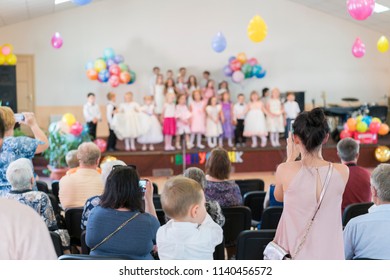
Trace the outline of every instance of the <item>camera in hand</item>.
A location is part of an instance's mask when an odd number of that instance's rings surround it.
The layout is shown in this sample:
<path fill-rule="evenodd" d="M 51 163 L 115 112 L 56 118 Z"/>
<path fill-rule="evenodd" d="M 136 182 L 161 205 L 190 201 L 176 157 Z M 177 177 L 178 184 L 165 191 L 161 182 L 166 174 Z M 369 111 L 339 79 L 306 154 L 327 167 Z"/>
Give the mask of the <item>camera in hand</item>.
<path fill-rule="evenodd" d="M 14 115 L 15 121 L 19 123 L 25 120 L 25 116 L 23 114 L 19 113 L 15 114 Z"/>
<path fill-rule="evenodd" d="M 147 180 L 143 179 L 140 179 L 139 182 L 139 186 L 142 190 L 143 194 L 146 190 L 146 188 Z"/>

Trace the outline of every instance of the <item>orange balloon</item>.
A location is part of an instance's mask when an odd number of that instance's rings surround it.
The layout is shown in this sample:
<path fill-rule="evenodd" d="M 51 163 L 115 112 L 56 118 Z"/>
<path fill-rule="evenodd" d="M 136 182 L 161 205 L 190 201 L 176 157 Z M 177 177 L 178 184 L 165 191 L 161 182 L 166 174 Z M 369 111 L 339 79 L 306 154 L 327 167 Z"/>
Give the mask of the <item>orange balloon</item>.
<path fill-rule="evenodd" d="M 352 132 L 356 131 L 357 121 L 353 118 L 349 118 L 347 121 L 347 126 L 349 131 Z"/>
<path fill-rule="evenodd" d="M 388 134 L 389 132 L 389 126 L 386 124 L 384 124 L 382 123 L 378 132 L 378 134 L 383 136 Z"/>
<path fill-rule="evenodd" d="M 129 81 L 130 83 L 131 77 L 131 75 L 127 72 L 121 72 L 119 76 L 121 84 L 122 83 L 127 84 Z"/>
<path fill-rule="evenodd" d="M 87 77 L 91 80 L 97 80 L 98 76 L 98 72 L 94 69 L 91 69 L 87 70 Z"/>

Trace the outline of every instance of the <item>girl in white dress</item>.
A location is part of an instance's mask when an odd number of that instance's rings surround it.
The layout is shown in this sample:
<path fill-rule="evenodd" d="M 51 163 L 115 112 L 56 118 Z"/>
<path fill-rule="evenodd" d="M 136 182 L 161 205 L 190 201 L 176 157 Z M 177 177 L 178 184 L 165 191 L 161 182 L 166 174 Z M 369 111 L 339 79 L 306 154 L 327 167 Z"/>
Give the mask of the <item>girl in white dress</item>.
<path fill-rule="evenodd" d="M 279 139 L 279 133 L 284 132 L 284 125 L 283 114 L 284 112 L 282 104 L 280 100 L 280 92 L 278 88 L 274 88 L 271 93 L 271 97 L 268 102 L 266 106 L 268 113 L 267 119 L 268 129 L 270 133 L 270 137 L 271 145 L 274 147 L 280 146 Z"/>
<path fill-rule="evenodd" d="M 165 101 L 165 92 L 164 94 L 165 87 L 163 77 L 160 73 L 159 75 L 157 75 L 156 83 L 154 86 L 154 91 L 155 109 L 155 113 L 159 115 L 162 113 L 163 106 Z"/>
<path fill-rule="evenodd" d="M 222 133 L 223 133 L 221 121 L 222 117 L 222 110 L 221 105 L 217 104 L 217 96 L 213 96 L 209 99 L 207 108 L 206 109 L 207 118 L 206 119 L 206 135 L 209 147 L 212 148 L 216 147 L 217 143 L 217 138 L 219 141 L 219 145 L 222 146 Z"/>
<path fill-rule="evenodd" d="M 192 103 L 190 105 L 190 110 L 192 114 L 191 125 L 191 141 L 192 145 L 194 145 L 195 137 L 197 138 L 197 142 L 196 146 L 201 149 L 205 149 L 205 146 L 201 144 L 202 136 L 205 132 L 206 120 L 206 115 L 205 108 L 207 104 L 206 105 L 203 99 L 202 101 L 202 98 L 200 90 L 195 90 L 192 95 L 192 99 L 193 99 Z"/>
<path fill-rule="evenodd" d="M 144 105 L 140 109 L 140 116 L 139 114 L 141 126 L 145 128 L 145 133 L 137 138 L 138 143 L 143 144 L 142 149 L 144 152 L 147 148 L 147 144 L 149 144 L 149 150 L 152 151 L 154 150 L 154 144 L 157 144 L 163 142 L 162 128 L 154 112 L 155 107 L 153 103 L 153 96 L 144 96 Z"/>
<path fill-rule="evenodd" d="M 187 149 L 191 149 L 193 146 L 190 141 L 189 137 L 191 132 L 190 127 L 191 113 L 188 108 L 186 104 L 186 95 L 184 94 L 180 94 L 177 99 L 176 112 L 175 110 L 176 118 L 176 147 L 177 149 L 181 149 L 180 140 L 181 140 L 181 136 L 184 135 L 186 143 Z"/>
<path fill-rule="evenodd" d="M 193 96 L 192 98 L 193 93 L 195 90 L 199 90 L 201 88 L 198 85 L 196 77 L 194 75 L 190 75 L 192 76 L 189 76 L 187 84 L 187 103 L 189 107 L 193 101 Z"/>
<path fill-rule="evenodd" d="M 177 92 L 175 82 L 173 78 L 168 78 L 165 83 L 165 87 L 164 91 L 166 96 L 168 94 L 166 93 L 171 93 L 175 94 L 175 99 L 177 95 Z"/>
<path fill-rule="evenodd" d="M 245 123 L 243 136 L 252 138 L 252 146 L 253 148 L 257 147 L 257 137 L 261 137 L 261 147 L 265 147 L 267 143 L 267 137 L 268 133 L 265 118 L 265 109 L 263 103 L 259 100 L 259 96 L 256 91 L 252 91 L 250 98 L 250 102 L 248 105 L 248 112 L 245 118 Z"/>

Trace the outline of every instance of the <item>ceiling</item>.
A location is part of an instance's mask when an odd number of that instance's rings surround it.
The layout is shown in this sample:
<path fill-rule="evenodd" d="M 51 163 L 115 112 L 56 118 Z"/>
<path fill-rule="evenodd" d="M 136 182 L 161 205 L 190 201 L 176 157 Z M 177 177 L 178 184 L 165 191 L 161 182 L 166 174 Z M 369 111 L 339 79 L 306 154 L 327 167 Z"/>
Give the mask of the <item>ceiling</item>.
<path fill-rule="evenodd" d="M 55 0 L 0 0 L 0 27 L 28 20 L 34 18 L 77 7 L 71 2 L 72 1 L 57 5 L 54 4 Z M 366 20 L 362 21 L 354 20 L 348 13 L 346 7 L 346 0 L 289 0 L 289 1 L 301 4 L 337 17 L 352 21 L 355 23 L 387 35 L 390 35 L 390 11 L 378 14 L 375 13 Z M 377 0 L 376 2 L 386 6 L 390 7 L 390 0 Z M 93 0 L 93 2 L 103 1 L 105 0 Z"/>

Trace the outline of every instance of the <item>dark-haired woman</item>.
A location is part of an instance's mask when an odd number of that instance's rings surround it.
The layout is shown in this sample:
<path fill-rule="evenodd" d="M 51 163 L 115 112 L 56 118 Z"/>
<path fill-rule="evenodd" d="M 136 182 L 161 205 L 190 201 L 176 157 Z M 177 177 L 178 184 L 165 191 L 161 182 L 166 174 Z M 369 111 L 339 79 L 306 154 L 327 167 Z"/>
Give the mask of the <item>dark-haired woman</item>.
<path fill-rule="evenodd" d="M 276 232 L 275 241 L 282 247 L 290 252 L 294 259 L 317 259 L 321 260 L 334 259 L 344 259 L 344 251 L 340 208 L 344 190 L 349 174 L 348 167 L 341 164 L 332 164 L 324 160 L 322 156 L 322 145 L 327 142 L 329 135 L 329 128 L 326 117 L 321 109 L 317 108 L 309 112 L 303 112 L 296 119 L 293 125 L 293 134 L 287 139 L 287 160 L 279 166 L 276 172 L 276 186 L 274 194 L 276 199 L 280 202 L 284 201 L 284 209 Z M 323 188 L 325 192 L 320 207 L 310 228 L 309 223 L 315 213 Z M 330 177 L 328 187 L 324 189 L 328 173 Z M 301 160 L 295 161 L 300 152 Z"/>
<path fill-rule="evenodd" d="M 153 258 L 151 254 L 155 241 L 157 231 L 160 225 L 158 221 L 153 202 L 153 187 L 150 181 L 147 182 L 145 192 L 139 186 L 139 177 L 137 172 L 134 168 L 126 166 L 115 166 L 107 179 L 104 192 L 101 198 L 100 205 L 95 208 L 91 213 L 88 219 L 86 234 L 86 243 L 91 249 L 91 255 L 107 255 L 116 256 L 128 259 L 148 260 Z M 143 208 L 142 196 L 144 196 L 145 210 Z"/>

